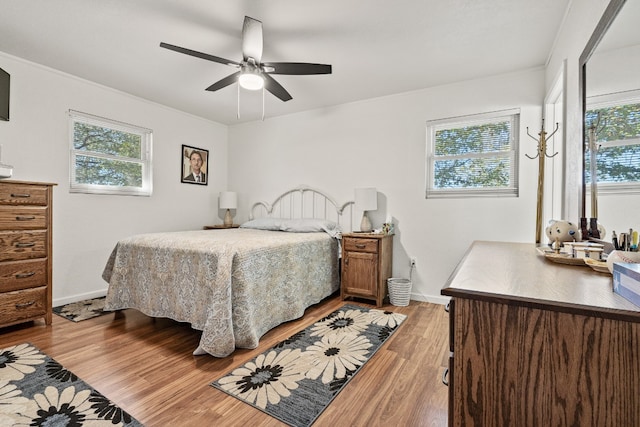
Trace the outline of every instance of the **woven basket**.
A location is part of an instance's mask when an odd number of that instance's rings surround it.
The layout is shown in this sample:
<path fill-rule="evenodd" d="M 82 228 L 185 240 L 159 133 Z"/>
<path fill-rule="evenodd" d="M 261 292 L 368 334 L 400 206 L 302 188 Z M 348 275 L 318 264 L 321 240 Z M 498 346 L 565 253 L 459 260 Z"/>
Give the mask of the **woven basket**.
<path fill-rule="evenodd" d="M 389 278 L 387 280 L 388 292 L 389 290 L 390 303 L 395 306 L 408 306 L 410 299 L 412 284 L 411 280 L 399 278 Z"/>

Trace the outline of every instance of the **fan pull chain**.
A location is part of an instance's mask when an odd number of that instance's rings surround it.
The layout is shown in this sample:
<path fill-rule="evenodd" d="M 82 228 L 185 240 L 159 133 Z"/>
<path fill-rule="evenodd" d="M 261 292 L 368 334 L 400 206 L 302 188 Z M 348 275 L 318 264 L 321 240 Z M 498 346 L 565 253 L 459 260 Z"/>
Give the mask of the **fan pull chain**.
<path fill-rule="evenodd" d="M 240 117 L 240 86 L 238 83 L 237 88 L 237 118 L 239 121 Z"/>
<path fill-rule="evenodd" d="M 263 85 L 262 92 L 262 115 L 261 120 L 264 121 L 265 113 L 265 89 Z"/>

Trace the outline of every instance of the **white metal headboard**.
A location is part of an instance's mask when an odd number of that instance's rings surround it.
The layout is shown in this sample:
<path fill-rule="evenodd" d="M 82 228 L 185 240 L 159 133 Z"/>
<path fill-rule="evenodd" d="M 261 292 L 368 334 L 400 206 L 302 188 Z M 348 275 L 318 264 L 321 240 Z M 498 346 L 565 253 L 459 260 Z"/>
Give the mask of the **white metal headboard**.
<path fill-rule="evenodd" d="M 303 185 L 289 190 L 277 197 L 273 203 L 263 202 L 257 202 L 252 205 L 249 215 L 249 219 L 265 217 L 271 217 L 291 219 L 306 218 L 322 219 L 334 221 L 340 225 L 343 231 L 352 231 L 353 227 L 354 201 L 349 201 L 340 205 L 330 196 L 319 190 Z"/>

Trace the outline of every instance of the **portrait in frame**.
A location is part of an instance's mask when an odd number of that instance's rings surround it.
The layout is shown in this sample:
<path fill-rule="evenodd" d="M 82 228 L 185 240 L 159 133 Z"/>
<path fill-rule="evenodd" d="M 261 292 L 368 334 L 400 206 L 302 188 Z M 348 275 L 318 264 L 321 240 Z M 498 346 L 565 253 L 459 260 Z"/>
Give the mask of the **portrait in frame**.
<path fill-rule="evenodd" d="M 208 185 L 208 171 L 209 151 L 204 149 L 199 148 L 186 145 L 182 145 L 181 156 L 181 182 L 184 183 L 200 185 Z"/>

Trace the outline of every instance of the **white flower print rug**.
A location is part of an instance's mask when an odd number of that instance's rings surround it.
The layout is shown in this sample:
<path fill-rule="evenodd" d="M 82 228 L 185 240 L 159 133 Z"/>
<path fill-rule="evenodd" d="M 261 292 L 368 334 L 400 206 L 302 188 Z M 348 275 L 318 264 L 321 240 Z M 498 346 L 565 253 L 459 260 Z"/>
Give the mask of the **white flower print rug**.
<path fill-rule="evenodd" d="M 106 297 L 100 297 L 96 298 L 75 302 L 60 306 L 53 307 L 53 313 L 65 318 L 74 322 L 78 322 L 106 314 L 113 313 L 113 311 L 104 311 L 105 301 Z"/>
<path fill-rule="evenodd" d="M 54 360 L 30 344 L 27 343 L 0 349 L 0 426 L 106 426 L 124 426 L 131 427 L 143 425 Z"/>
<path fill-rule="evenodd" d="M 350 380 L 395 331 L 400 324 L 406 319 L 405 315 L 377 309 L 346 305 L 285 340 L 210 385 L 233 396 L 294 427 L 310 426 Z"/>

